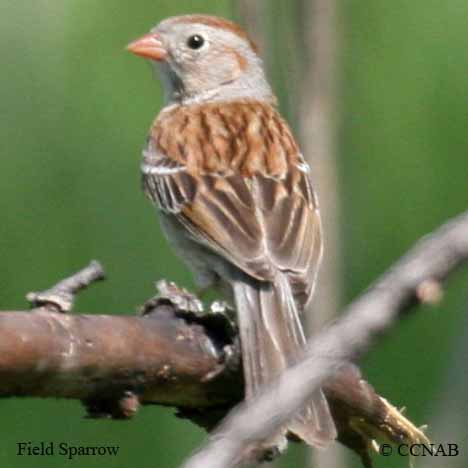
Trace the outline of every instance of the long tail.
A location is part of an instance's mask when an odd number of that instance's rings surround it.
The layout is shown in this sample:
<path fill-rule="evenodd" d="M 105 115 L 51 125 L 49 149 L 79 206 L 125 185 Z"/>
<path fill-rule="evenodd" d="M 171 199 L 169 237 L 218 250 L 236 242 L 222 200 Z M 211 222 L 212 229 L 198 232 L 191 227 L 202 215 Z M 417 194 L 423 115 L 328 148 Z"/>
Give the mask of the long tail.
<path fill-rule="evenodd" d="M 301 323 L 289 283 L 285 275 L 279 273 L 275 284 L 255 283 L 246 282 L 244 278 L 234 283 L 234 293 L 239 324 L 247 399 L 251 398 L 263 384 L 266 384 L 276 377 L 287 367 L 297 361 L 306 343 Z M 314 447 L 323 447 L 336 438 L 336 429 L 326 399 L 320 389 L 312 398 L 309 403 L 288 425 L 287 430 Z"/>

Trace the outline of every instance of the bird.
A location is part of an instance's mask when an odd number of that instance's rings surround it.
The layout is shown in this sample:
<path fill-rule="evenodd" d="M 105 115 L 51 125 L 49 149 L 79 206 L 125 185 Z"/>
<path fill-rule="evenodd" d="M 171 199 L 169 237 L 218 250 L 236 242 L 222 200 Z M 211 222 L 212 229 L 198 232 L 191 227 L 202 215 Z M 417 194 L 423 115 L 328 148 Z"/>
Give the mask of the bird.
<path fill-rule="evenodd" d="M 192 14 L 164 19 L 148 33 L 127 45 L 129 51 L 150 61 L 161 78 L 165 94 L 165 104 L 151 126 L 141 162 L 142 185 L 145 193 L 158 209 L 162 229 L 171 245 L 193 273 L 201 289 L 216 288 L 234 303 L 240 337 L 246 400 L 251 401 L 260 391 L 301 358 L 306 342 L 299 314 L 310 304 L 323 251 L 322 232 L 318 200 L 311 183 L 311 172 L 287 123 L 279 113 L 277 99 L 267 79 L 257 46 L 241 26 L 226 19 L 210 15 Z M 336 438 L 336 429 L 325 394 L 320 389 L 281 431 L 316 447 L 325 447 Z"/>

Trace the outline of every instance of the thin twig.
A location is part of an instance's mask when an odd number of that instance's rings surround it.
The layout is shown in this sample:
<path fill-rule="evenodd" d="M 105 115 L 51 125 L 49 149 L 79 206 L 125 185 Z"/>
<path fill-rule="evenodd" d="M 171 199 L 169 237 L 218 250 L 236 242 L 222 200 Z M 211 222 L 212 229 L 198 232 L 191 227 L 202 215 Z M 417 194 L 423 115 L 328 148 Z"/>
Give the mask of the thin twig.
<path fill-rule="evenodd" d="M 249 404 L 244 403 L 230 415 L 210 439 L 207 445 L 184 464 L 184 468 L 229 468 L 242 465 L 254 459 L 259 446 L 292 417 L 307 401 L 311 395 L 350 360 L 363 353 L 378 336 L 387 331 L 418 301 L 417 289 L 426 280 L 441 282 L 462 263 L 468 260 L 468 211 L 440 228 L 433 234 L 419 241 L 416 246 L 359 298 L 346 308 L 343 318 L 334 325 L 321 332 L 310 341 L 305 359 L 290 369 Z"/>
<path fill-rule="evenodd" d="M 71 311 L 73 307 L 74 298 L 77 293 L 86 288 L 93 283 L 105 279 L 105 274 L 104 269 L 100 263 L 96 261 L 91 261 L 89 265 L 78 272 L 54 285 L 53 287 L 41 292 L 29 292 L 26 297 L 33 307 L 45 307 L 58 312 L 66 313 Z"/>

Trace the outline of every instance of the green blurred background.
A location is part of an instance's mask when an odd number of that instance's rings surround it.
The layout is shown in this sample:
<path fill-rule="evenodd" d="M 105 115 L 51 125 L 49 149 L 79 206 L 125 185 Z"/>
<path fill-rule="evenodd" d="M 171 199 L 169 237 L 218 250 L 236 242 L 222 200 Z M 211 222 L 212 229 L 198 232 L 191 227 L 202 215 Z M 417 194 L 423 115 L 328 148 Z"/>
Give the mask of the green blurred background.
<path fill-rule="evenodd" d="M 152 208 L 139 189 L 139 159 L 149 124 L 162 104 L 160 88 L 147 65 L 124 51 L 124 46 L 166 16 L 191 12 L 211 13 L 235 18 L 236 4 L 227 0 L 185 1 L 129 0 L 46 0 L 24 1 L 0 0 L 0 50 L 2 58 L 0 78 L 0 310 L 23 309 L 25 292 L 44 288 L 96 258 L 103 262 L 110 279 L 80 296 L 76 310 L 94 313 L 130 313 L 153 293 L 153 281 L 164 276 L 190 287 L 191 277 L 165 245 Z M 340 2 L 340 50 L 338 167 L 342 210 L 344 304 L 360 292 L 420 237 L 468 206 L 468 4 L 465 0 L 361 1 Z M 108 444 L 121 446 L 118 458 L 84 457 L 73 462 L 74 466 L 103 466 L 176 467 L 202 440 L 205 434 L 188 422 L 176 419 L 170 409 L 146 408 L 131 422 L 93 421 L 83 419 L 84 411 L 76 401 L 0 400 L 1 415 L 0 467 L 65 466 L 63 458 L 29 458 L 16 456 L 17 441 L 65 441 L 71 444 Z M 362 369 L 375 388 L 398 406 L 407 405 L 410 418 L 421 424 L 429 421 L 446 386 L 445 377 L 468 303 L 468 274 L 462 272 L 451 282 L 441 307 L 425 310 L 398 328 L 365 359 Z M 287 45 L 275 31 L 281 31 L 289 16 L 276 14 L 281 2 L 267 2 L 276 56 L 287 60 Z M 284 67 L 278 59 L 272 72 L 273 83 L 280 93 L 284 113 L 291 118 Z M 280 466 L 287 467 L 303 466 L 304 450 L 298 447 L 291 449 Z M 407 463 L 406 459 L 376 459 L 376 466 L 397 467 Z"/>

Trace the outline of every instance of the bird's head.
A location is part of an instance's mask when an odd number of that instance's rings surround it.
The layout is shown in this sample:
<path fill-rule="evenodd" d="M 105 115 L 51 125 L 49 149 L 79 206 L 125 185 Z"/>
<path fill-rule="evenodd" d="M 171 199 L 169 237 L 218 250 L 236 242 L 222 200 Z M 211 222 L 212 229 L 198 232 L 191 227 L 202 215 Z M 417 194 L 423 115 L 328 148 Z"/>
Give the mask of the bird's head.
<path fill-rule="evenodd" d="M 189 15 L 169 18 L 163 21 L 147 34 L 128 45 L 128 51 L 148 59 L 157 67 L 161 75 L 169 102 L 201 102 L 207 100 L 228 100 L 240 98 L 250 98 L 274 102 L 274 97 L 263 70 L 262 62 L 258 55 L 256 46 L 242 28 L 230 21 L 218 17 L 203 15 Z"/>

